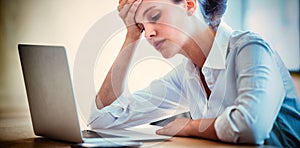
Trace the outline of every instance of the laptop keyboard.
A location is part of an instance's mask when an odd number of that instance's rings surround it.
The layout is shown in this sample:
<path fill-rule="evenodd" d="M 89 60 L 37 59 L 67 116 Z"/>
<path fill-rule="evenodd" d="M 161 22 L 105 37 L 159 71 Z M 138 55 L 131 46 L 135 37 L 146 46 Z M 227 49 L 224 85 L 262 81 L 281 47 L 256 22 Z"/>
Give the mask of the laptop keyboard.
<path fill-rule="evenodd" d="M 82 134 L 84 138 L 122 138 L 122 136 L 119 136 L 107 134 L 102 133 L 89 130 L 86 130 L 82 131 Z"/>

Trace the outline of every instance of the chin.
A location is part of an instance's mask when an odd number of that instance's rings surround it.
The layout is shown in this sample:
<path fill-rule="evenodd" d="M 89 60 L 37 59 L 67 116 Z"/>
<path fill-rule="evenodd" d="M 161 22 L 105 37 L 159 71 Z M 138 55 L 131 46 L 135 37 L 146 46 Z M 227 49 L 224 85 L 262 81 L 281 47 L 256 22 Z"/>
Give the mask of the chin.
<path fill-rule="evenodd" d="M 166 59 L 168 59 L 173 57 L 174 56 L 169 56 L 161 55 Z"/>
<path fill-rule="evenodd" d="M 163 57 L 167 59 L 174 57 L 176 54 L 180 54 L 180 52 L 179 48 L 170 48 L 172 49 L 168 48 L 164 48 L 166 49 L 162 49 L 160 52 Z"/>
<path fill-rule="evenodd" d="M 172 53 L 161 53 L 162 56 L 167 59 L 174 57 L 176 54 Z"/>

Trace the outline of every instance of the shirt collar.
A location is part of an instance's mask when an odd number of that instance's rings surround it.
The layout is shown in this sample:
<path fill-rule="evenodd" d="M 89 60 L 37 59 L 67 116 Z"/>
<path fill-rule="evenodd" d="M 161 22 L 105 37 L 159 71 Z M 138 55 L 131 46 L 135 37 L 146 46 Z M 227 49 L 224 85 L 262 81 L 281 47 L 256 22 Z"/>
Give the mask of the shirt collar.
<path fill-rule="evenodd" d="M 221 21 L 221 22 L 216 33 L 216 35 L 211 49 L 205 62 L 203 66 L 204 68 L 221 69 L 225 69 L 225 64 L 226 54 L 230 38 L 231 35 L 233 31 L 224 21 Z"/>

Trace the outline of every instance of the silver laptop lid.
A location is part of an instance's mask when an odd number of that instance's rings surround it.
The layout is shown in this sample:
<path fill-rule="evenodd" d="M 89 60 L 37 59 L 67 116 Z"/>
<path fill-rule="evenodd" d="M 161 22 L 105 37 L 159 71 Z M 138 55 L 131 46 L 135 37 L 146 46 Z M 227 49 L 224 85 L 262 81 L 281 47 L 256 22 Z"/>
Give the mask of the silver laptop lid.
<path fill-rule="evenodd" d="M 65 48 L 61 46 L 51 46 L 29 45 L 19 44 L 18 46 L 19 52 L 23 73 L 32 121 L 35 134 L 41 136 L 72 142 L 82 142 L 82 137 L 79 122 L 73 90 Z"/>

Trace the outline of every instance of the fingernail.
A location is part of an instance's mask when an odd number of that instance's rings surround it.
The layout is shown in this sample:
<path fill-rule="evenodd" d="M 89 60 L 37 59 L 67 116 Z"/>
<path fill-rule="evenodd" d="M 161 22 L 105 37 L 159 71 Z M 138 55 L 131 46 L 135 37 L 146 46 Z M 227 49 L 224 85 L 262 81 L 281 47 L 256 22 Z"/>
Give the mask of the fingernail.
<path fill-rule="evenodd" d="M 160 134 L 160 131 L 156 131 L 156 134 Z"/>

